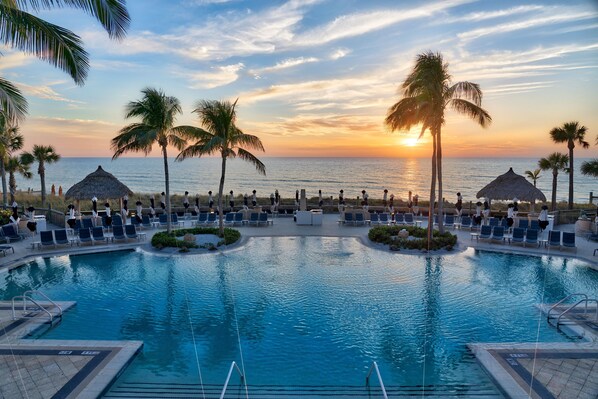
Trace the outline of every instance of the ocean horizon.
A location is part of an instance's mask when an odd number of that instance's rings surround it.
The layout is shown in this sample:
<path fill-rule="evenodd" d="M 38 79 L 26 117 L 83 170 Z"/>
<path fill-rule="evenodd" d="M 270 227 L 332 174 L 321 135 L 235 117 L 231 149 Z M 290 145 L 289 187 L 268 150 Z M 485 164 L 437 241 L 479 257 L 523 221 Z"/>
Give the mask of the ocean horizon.
<path fill-rule="evenodd" d="M 308 197 L 316 197 L 320 189 L 325 198 L 337 197 L 342 188 L 347 199 L 355 199 L 365 189 L 371 198 L 382 198 L 385 188 L 398 199 L 407 199 L 409 190 L 423 199 L 428 198 L 431 178 L 431 160 L 427 158 L 380 158 L 282 157 L 260 157 L 266 168 L 266 176 L 260 175 L 251 164 L 236 159 L 228 160 L 224 193 L 234 190 L 235 195 L 250 193 L 255 189 L 259 197 L 267 197 L 277 189 L 283 198 L 293 198 L 296 190 L 305 189 Z M 164 178 L 163 161 L 162 157 L 124 157 L 113 160 L 109 157 L 63 157 L 58 163 L 46 165 L 46 185 L 49 194 L 52 184 L 58 189 L 61 185 L 64 192 L 101 166 L 136 193 L 158 193 L 164 190 Z M 460 191 L 466 201 L 475 201 L 477 192 L 499 175 L 506 173 L 511 166 L 516 173 L 524 175 L 525 171 L 537 169 L 538 158 L 443 158 L 443 185 L 444 197 L 450 202 L 456 201 L 456 193 Z M 205 196 L 210 190 L 217 194 L 220 176 L 221 159 L 217 157 L 189 159 L 179 162 L 169 157 L 170 193 L 181 195 L 187 190 L 193 197 L 197 192 Z M 588 203 L 590 192 L 598 193 L 598 180 L 592 177 L 583 176 L 579 170 L 581 164 L 586 158 L 575 159 L 575 203 Z M 17 189 L 40 191 L 41 185 L 35 163 L 30 170 L 34 173 L 32 180 L 17 176 Z M 542 173 L 536 185 L 550 201 L 552 186 L 552 175 L 550 170 Z M 563 172 L 558 175 L 557 201 L 568 200 L 568 174 Z"/>

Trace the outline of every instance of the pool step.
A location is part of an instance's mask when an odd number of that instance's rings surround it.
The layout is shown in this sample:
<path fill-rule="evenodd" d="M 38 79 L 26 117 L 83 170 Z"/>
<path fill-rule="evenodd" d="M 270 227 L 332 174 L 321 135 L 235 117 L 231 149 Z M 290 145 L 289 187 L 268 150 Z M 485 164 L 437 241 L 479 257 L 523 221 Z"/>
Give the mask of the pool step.
<path fill-rule="evenodd" d="M 203 388 L 198 384 L 167 383 L 129 382 L 124 382 L 113 387 L 103 398 L 168 398 L 179 399 L 204 398 L 208 399 L 219 398 L 223 385 L 211 384 L 204 384 Z M 298 398 L 383 398 L 381 390 L 377 385 L 369 388 L 362 386 L 290 386 L 268 385 L 248 385 L 249 399 Z M 420 398 L 424 397 L 429 399 L 466 398 L 502 398 L 503 396 L 491 384 L 469 385 L 436 385 L 426 386 L 424 393 L 421 386 L 385 386 L 389 398 Z M 229 386 L 225 398 L 245 398 L 245 386 Z"/>

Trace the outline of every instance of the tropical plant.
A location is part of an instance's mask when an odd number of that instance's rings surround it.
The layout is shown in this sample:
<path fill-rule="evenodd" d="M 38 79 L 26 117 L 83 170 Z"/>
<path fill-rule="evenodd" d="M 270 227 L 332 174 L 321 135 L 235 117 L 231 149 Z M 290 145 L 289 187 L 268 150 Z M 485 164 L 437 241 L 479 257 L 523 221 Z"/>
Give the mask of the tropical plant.
<path fill-rule="evenodd" d="M 552 171 L 553 178 L 552 185 L 551 209 L 552 211 L 556 210 L 557 178 L 559 171 L 566 171 L 568 167 L 569 161 L 568 155 L 556 152 L 551 154 L 547 158 L 542 158 L 538 161 L 538 165 L 541 170 L 548 171 Z"/>
<path fill-rule="evenodd" d="M 142 90 L 143 96 L 142 100 L 129 102 L 126 107 L 126 118 L 141 117 L 141 123 L 131 123 L 120 130 L 118 135 L 111 140 L 111 148 L 115 151 L 112 159 L 116 159 L 123 154 L 129 152 L 143 152 L 146 156 L 151 152 L 153 144 L 157 143 L 161 150 L 163 157 L 165 180 L 166 208 L 167 212 L 167 231 L 171 232 L 171 201 L 169 191 L 169 177 L 167 149 L 169 145 L 181 150 L 186 146 L 186 139 L 174 125 L 176 115 L 182 113 L 179 100 L 175 97 L 167 96 L 160 89 L 146 88 Z"/>
<path fill-rule="evenodd" d="M 265 151 L 261 141 L 257 136 L 243 133 L 235 124 L 236 118 L 236 100 L 233 104 L 227 101 L 211 101 L 203 100 L 198 102 L 193 112 L 197 113 L 203 128 L 185 127 L 189 138 L 196 141 L 187 147 L 177 156 L 177 160 L 183 160 L 190 157 L 208 155 L 219 153 L 222 159 L 218 201 L 220 237 L 224 235 L 223 212 L 223 192 L 225 179 L 227 158 L 233 159 L 237 157 L 254 165 L 258 172 L 265 175 L 265 165 L 255 156 L 245 148 L 256 150 Z"/>
<path fill-rule="evenodd" d="M 533 181 L 534 187 L 536 187 L 537 180 L 540 178 L 541 169 L 535 169 L 534 171 L 527 170 L 525 173 L 527 177 L 528 178 Z"/>
<path fill-rule="evenodd" d="M 596 177 L 598 178 L 598 159 L 595 159 L 591 161 L 586 161 L 582 162 L 581 167 L 581 173 L 584 175 Z"/>
<path fill-rule="evenodd" d="M 69 30 L 45 21 L 29 13 L 68 7 L 81 10 L 99 21 L 112 39 L 120 39 L 124 37 L 130 21 L 125 0 L 0 0 L 0 41 L 7 46 L 34 55 L 42 60 L 46 61 L 69 74 L 77 84 L 83 84 L 89 67 L 88 53 L 83 49 L 81 38 Z M 11 120 L 22 119 L 27 109 L 27 103 L 19 90 L 9 82 L 0 78 L 0 105 Z"/>
<path fill-rule="evenodd" d="M 434 210 L 436 178 L 438 181 L 438 198 L 442 199 L 442 162 L 441 129 L 445 122 L 445 111 L 449 108 L 454 110 L 471 118 L 483 127 L 489 126 L 491 118 L 487 111 L 481 108 L 482 92 L 478 84 L 463 81 L 451 85 L 451 76 L 448 71 L 448 64 L 444 62 L 441 53 L 428 52 L 417 55 L 415 66 L 402 85 L 403 98 L 393 105 L 388 111 L 385 123 L 393 130 L 408 130 L 417 125 L 421 125 L 420 139 L 426 130 L 430 131 L 433 140 L 432 163 L 432 173 L 428 225 L 428 242 L 431 242 Z M 439 214 L 443 213 L 443 202 L 439 200 Z M 442 218 L 439 218 L 439 231 L 443 232 Z"/>
<path fill-rule="evenodd" d="M 587 129 L 584 125 L 580 126 L 579 122 L 575 121 L 571 122 L 565 123 L 562 126 L 554 128 L 549 133 L 554 143 L 566 143 L 569 150 L 569 188 L 568 209 L 573 209 L 574 193 L 574 150 L 576 141 L 582 148 L 589 148 L 589 143 L 584 140 Z"/>
<path fill-rule="evenodd" d="M 34 145 L 31 153 L 26 152 L 22 155 L 27 158 L 31 163 L 38 162 L 38 173 L 40 177 L 41 183 L 41 194 L 42 206 L 46 205 L 45 204 L 46 197 L 45 174 L 45 165 L 48 164 L 54 163 L 59 161 L 61 157 L 56 152 L 53 146 Z"/>
<path fill-rule="evenodd" d="M 0 173 L 2 181 L 3 199 L 3 204 L 7 205 L 8 193 L 7 187 L 5 166 L 11 154 L 15 151 L 22 149 L 24 142 L 24 137 L 19 132 L 19 127 L 10 120 L 4 116 L 4 114 L 0 112 Z"/>
<path fill-rule="evenodd" d="M 11 202 L 15 202 L 15 196 L 17 185 L 15 175 L 17 173 L 28 179 L 32 178 L 32 174 L 29 169 L 31 164 L 29 157 L 24 157 L 22 153 L 20 156 L 9 156 L 7 160 L 5 168 L 9 175 L 9 184 L 10 190 Z"/>

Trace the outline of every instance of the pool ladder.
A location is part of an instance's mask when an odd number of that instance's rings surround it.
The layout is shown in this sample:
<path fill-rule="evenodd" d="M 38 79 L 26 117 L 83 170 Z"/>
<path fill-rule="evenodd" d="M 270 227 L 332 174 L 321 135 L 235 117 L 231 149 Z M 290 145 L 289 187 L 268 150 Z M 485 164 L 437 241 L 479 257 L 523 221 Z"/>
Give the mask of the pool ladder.
<path fill-rule="evenodd" d="M 12 298 L 12 314 L 13 320 L 17 320 L 16 311 L 17 300 L 22 300 L 23 306 L 22 310 L 23 314 L 27 314 L 27 303 L 33 304 L 36 309 L 48 315 L 50 324 L 53 326 L 54 320 L 61 320 L 63 312 L 61 307 L 57 303 L 53 301 L 46 295 L 42 292 L 37 290 L 27 290 L 22 295 L 16 296 Z M 33 295 L 41 296 L 45 300 L 50 303 L 58 310 L 56 314 L 54 314 L 47 309 L 33 298 Z"/>
<path fill-rule="evenodd" d="M 569 295 L 558 302 L 551 307 L 547 313 L 547 321 L 550 321 L 551 316 L 551 312 L 567 300 L 576 297 L 580 297 L 584 298 L 577 301 L 577 302 L 571 305 L 560 313 L 557 318 L 557 322 L 556 324 L 557 328 L 561 324 L 561 320 L 566 314 L 570 312 L 577 307 L 582 304 L 584 305 L 584 315 L 586 315 L 588 311 L 588 303 L 596 303 L 595 316 L 595 320 L 598 321 L 598 299 L 594 299 L 590 298 L 585 294 L 581 293 L 575 293 Z"/>

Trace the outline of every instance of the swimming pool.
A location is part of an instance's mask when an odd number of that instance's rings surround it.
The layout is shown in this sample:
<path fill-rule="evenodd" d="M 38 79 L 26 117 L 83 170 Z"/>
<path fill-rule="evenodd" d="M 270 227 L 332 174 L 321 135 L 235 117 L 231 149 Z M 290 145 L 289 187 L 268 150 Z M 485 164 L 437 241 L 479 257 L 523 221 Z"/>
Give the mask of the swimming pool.
<path fill-rule="evenodd" d="M 77 300 L 77 306 L 66 314 L 62 323 L 42 336 L 46 339 L 144 340 L 144 349 L 120 380 L 137 381 L 199 382 L 199 365 L 204 383 L 223 384 L 232 360 L 244 363 L 248 384 L 313 385 L 361 385 L 372 361 L 377 360 L 386 385 L 457 384 L 489 380 L 465 347 L 468 342 L 515 342 L 564 341 L 569 339 L 549 327 L 534 305 L 541 302 L 554 302 L 573 292 L 582 292 L 598 297 L 598 274 L 581 261 L 555 257 L 537 257 L 469 250 L 462 253 L 431 257 L 411 256 L 370 249 L 353 238 L 285 237 L 252 238 L 242 249 L 222 254 L 164 257 L 135 251 L 38 259 L 1 277 L 0 294 L 6 300 L 29 289 L 39 289 L 55 300 Z"/>

